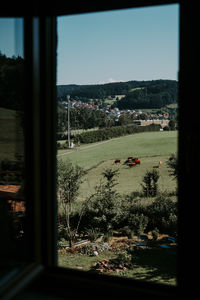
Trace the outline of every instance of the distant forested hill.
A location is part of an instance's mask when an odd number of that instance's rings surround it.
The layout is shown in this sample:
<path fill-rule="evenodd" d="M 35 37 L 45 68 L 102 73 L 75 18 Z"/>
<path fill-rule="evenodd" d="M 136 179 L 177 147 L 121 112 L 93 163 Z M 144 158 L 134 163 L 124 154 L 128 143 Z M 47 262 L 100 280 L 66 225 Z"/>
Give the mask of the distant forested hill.
<path fill-rule="evenodd" d="M 101 99 L 108 96 L 113 95 L 122 95 L 126 94 L 133 88 L 134 88 L 138 87 L 138 83 L 139 85 L 143 82 L 132 81 L 128 81 L 130 82 L 120 82 L 104 84 L 88 85 L 65 85 L 57 86 L 57 93 L 58 97 L 61 97 L 66 96 L 67 93 L 71 95 L 72 97 L 76 96 L 79 97 L 92 98 Z"/>
<path fill-rule="evenodd" d="M 160 108 L 173 103 L 177 103 L 177 98 L 178 94 L 177 87 L 177 82 L 175 81 L 168 81 L 162 80 L 164 81 L 152 81 L 152 83 L 143 87 L 129 91 L 125 97 L 115 103 L 115 106 L 121 109 L 155 108 Z"/>
<path fill-rule="evenodd" d="M 115 102 L 114 106 L 120 109 L 148 108 L 159 108 L 168 104 L 177 103 L 177 98 L 178 82 L 174 80 L 153 80 L 151 81 L 136 81 L 120 82 L 104 84 L 94 85 L 65 85 L 57 86 L 57 95 L 59 100 L 65 100 L 68 93 L 71 97 L 75 99 L 85 101 L 88 99 L 104 99 L 109 96 L 122 95 L 126 96 Z"/>
<path fill-rule="evenodd" d="M 87 85 L 78 85 L 74 84 L 66 85 L 57 85 L 57 97 L 60 101 L 66 100 L 66 96 L 69 94 L 71 98 L 85 102 L 91 101 L 94 98 L 97 104 L 100 99 L 102 104 L 105 99 L 108 104 L 108 100 L 112 100 L 111 104 L 115 107 L 122 109 L 153 108 L 159 108 L 173 103 L 177 103 L 178 89 L 178 82 L 174 80 L 154 80 L 150 81 L 137 81 L 119 82 L 103 84 Z M 0 107 L 17 110 L 23 110 L 24 101 L 23 97 L 24 81 L 24 60 L 19 57 L 8 58 L 0 52 Z M 123 97 L 116 97 L 116 95 L 123 95 Z"/>
<path fill-rule="evenodd" d="M 4 55 L 0 53 L 0 107 L 2 107 L 15 110 L 19 110 L 23 111 L 24 107 L 24 97 L 23 99 L 24 91 L 24 62 L 23 58 L 19 57 L 15 57 L 9 58 Z"/>

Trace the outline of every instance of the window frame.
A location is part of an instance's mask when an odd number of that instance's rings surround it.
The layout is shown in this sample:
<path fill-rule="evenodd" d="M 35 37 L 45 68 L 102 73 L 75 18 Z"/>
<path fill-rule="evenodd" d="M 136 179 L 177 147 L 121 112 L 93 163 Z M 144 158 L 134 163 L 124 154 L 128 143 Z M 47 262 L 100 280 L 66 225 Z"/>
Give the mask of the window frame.
<path fill-rule="evenodd" d="M 184 207 L 186 197 L 194 197 L 198 189 L 198 180 L 195 175 L 196 167 L 200 166 L 199 158 L 197 158 L 195 166 L 187 162 L 191 154 L 196 157 L 198 154 L 199 134 L 198 112 L 194 111 L 195 118 L 188 115 L 188 105 L 187 98 L 192 97 L 195 104 L 195 96 L 198 90 L 198 79 L 190 78 L 198 64 L 198 47 L 196 39 L 198 20 L 198 7 L 195 12 L 193 1 L 141 0 L 135 0 L 113 4 L 90 4 L 82 3 L 74 8 L 70 5 L 65 7 L 58 4 L 53 8 L 49 7 L 48 12 L 43 13 L 39 7 L 34 7 L 34 3 L 30 3 L 31 13 L 27 16 L 23 16 L 20 11 L 21 7 L 11 8 L 3 12 L 2 16 L 24 17 L 25 41 L 25 55 L 26 73 L 30 75 L 26 79 L 26 95 L 30 96 L 26 108 L 26 167 L 27 189 L 26 193 L 28 222 L 30 234 L 28 240 L 32 249 L 30 265 L 10 280 L 0 292 L 0 296 L 7 298 L 37 291 L 42 294 L 50 292 L 54 295 L 66 296 L 66 289 L 68 289 L 69 297 L 76 298 L 84 292 L 89 294 L 103 288 L 107 291 L 108 295 L 137 296 L 152 296 L 157 299 L 163 297 L 171 299 L 176 297 L 177 291 L 187 286 L 191 276 L 187 275 L 183 278 L 181 274 L 187 269 L 192 270 L 189 261 L 183 262 L 184 255 L 182 249 L 185 245 L 186 240 L 182 233 L 187 231 L 188 235 L 191 229 L 196 224 L 193 219 L 188 229 L 184 224 L 188 214 L 194 214 L 193 208 L 189 207 L 186 213 Z M 179 96 L 179 146 L 179 169 L 179 200 L 179 209 L 178 284 L 178 288 L 165 285 L 152 284 L 132 279 L 106 277 L 75 270 L 70 270 L 57 267 L 56 228 L 56 89 L 56 16 L 120 9 L 158 5 L 180 4 L 180 21 Z M 194 188 L 188 192 L 185 182 Z M 191 92 L 188 87 L 194 82 L 195 86 Z M 187 116 L 189 124 L 184 123 Z M 187 251 L 191 254 L 191 250 L 186 246 Z M 76 291 L 76 295 L 73 294 L 73 287 Z M 198 253 L 194 251 L 194 257 Z M 78 283 L 80 289 L 76 288 Z M 50 285 L 54 282 L 55 286 Z"/>

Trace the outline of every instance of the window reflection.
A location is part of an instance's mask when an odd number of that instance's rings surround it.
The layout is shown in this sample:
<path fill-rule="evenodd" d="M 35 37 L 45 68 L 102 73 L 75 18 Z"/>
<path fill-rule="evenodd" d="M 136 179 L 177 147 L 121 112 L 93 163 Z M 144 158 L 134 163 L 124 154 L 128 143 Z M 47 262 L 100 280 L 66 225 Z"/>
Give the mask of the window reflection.
<path fill-rule="evenodd" d="M 2 18 L 0 21 L 0 236 L 1 242 L 0 253 L 1 251 L 0 260 L 1 268 L 0 276 L 11 270 L 13 275 L 26 260 L 28 250 L 25 247 L 25 215 L 26 209 L 24 191 L 24 100 L 24 70 L 23 47 L 23 19 Z"/>

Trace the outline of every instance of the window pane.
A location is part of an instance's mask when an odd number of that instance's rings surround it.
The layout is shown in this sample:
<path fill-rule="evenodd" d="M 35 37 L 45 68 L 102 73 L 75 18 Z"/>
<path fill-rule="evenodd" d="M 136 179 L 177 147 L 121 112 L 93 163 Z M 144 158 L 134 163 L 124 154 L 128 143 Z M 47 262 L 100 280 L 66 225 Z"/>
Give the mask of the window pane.
<path fill-rule="evenodd" d="M 1 258 L 0 277 L 6 273 L 8 279 L 10 275 L 16 274 L 21 266 L 27 261 L 29 251 L 27 245 L 25 245 L 25 224 L 26 204 L 24 192 L 24 188 L 25 184 L 24 179 L 24 69 L 23 46 L 23 19 L 17 18 L 1 18 L 0 21 L 0 216 Z M 4 284 L 5 280 L 1 282 L 0 283 Z"/>
<path fill-rule="evenodd" d="M 58 22 L 57 90 L 58 110 L 57 146 L 58 174 L 58 249 L 59 265 L 71 268 L 168 284 L 176 284 L 177 212 L 177 188 L 178 92 L 178 5 L 170 5 L 156 7 L 59 17 Z"/>

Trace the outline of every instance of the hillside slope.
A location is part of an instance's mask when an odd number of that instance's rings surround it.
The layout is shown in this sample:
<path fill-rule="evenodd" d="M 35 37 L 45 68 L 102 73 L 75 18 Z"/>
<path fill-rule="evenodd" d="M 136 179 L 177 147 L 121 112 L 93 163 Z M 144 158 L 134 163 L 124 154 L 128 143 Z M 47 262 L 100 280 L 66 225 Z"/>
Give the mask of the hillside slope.
<path fill-rule="evenodd" d="M 118 99 L 115 103 L 111 102 L 113 106 L 122 109 L 145 108 L 159 108 L 168 104 L 177 103 L 178 86 L 178 82 L 174 80 L 154 80 L 150 81 L 136 81 L 120 82 L 104 84 L 94 85 L 65 85 L 57 86 L 57 93 L 58 99 L 62 101 L 66 99 L 67 94 L 70 94 L 71 98 L 81 101 L 87 102 L 90 99 L 94 99 L 98 100 L 107 98 L 107 97 L 111 96 L 111 100 L 115 95 L 126 95 L 120 99 Z"/>

